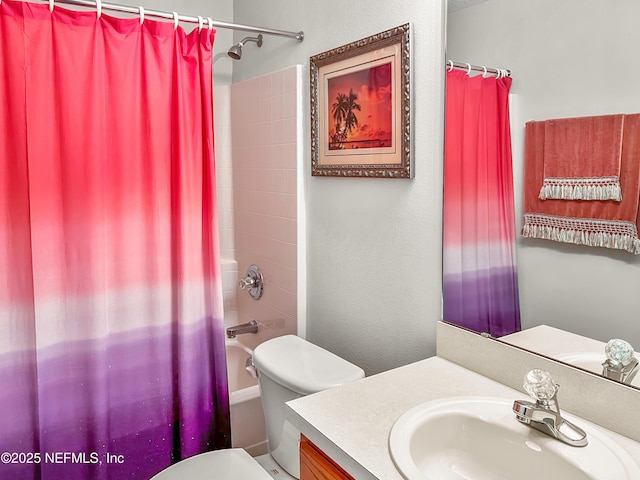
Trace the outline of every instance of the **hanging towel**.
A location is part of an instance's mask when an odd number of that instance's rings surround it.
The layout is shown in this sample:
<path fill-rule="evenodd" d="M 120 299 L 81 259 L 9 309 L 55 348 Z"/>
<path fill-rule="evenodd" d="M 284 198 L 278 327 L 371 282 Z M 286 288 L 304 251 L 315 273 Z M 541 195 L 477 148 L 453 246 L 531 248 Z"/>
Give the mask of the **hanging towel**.
<path fill-rule="evenodd" d="M 544 122 L 545 133 L 544 140 L 544 179 L 539 198 L 544 199 L 589 200 L 623 200 L 620 184 L 620 172 L 624 114 L 613 115 L 595 116 L 549 120 Z"/>
<path fill-rule="evenodd" d="M 599 201 L 540 199 L 538 193 L 543 182 L 544 172 L 545 135 L 546 133 L 545 122 L 530 122 L 526 123 L 525 144 L 524 199 L 524 224 L 522 230 L 523 237 L 537 238 L 577 244 L 627 250 L 635 254 L 640 254 L 640 240 L 638 236 L 640 192 L 640 114 L 624 115 L 624 123 L 621 155 L 620 184 L 625 197 L 620 202 L 613 200 Z"/>

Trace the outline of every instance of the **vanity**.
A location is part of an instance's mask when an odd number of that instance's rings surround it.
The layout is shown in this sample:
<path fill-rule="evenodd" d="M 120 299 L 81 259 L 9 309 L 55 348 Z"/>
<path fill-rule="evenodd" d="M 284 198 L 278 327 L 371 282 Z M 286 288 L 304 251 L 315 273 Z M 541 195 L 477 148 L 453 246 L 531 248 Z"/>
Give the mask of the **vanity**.
<path fill-rule="evenodd" d="M 359 381 L 289 402 L 289 421 L 303 433 L 301 456 L 302 480 L 315 479 L 399 480 L 430 477 L 404 477 L 397 465 L 401 459 L 390 454 L 390 433 L 399 418 L 412 410 L 419 415 L 409 419 L 404 428 L 418 423 L 425 416 L 420 410 L 424 404 L 433 405 L 444 402 L 444 412 L 455 410 L 445 404 L 452 401 L 476 405 L 486 401 L 505 399 L 504 416 L 497 422 L 528 436 L 529 448 L 545 450 L 547 444 L 556 449 L 555 441 L 569 455 L 584 455 L 594 461 L 601 451 L 620 459 L 619 471 L 611 479 L 640 478 L 635 476 L 625 477 L 625 470 L 630 475 L 640 474 L 640 415 L 637 408 L 639 394 L 636 390 L 505 343 L 440 322 L 438 326 L 437 356 L 372 376 Z M 532 400 L 522 389 L 523 376 L 532 368 L 540 368 L 550 372 L 555 381 L 562 385 L 557 396 L 563 413 L 571 417 L 571 421 L 585 429 L 591 439 L 587 447 L 572 447 L 518 423 L 510 405 L 515 400 Z M 573 477 L 557 470 L 561 478 L 601 479 L 601 473 L 592 471 Z M 503 432 L 493 436 L 487 429 L 487 439 L 482 446 L 490 453 L 492 442 L 504 437 Z M 433 423 L 433 427 L 417 434 L 427 437 L 444 424 Z M 433 478 L 468 478 L 461 476 L 437 477 L 432 473 Z M 625 412 L 623 418 L 611 418 L 620 412 Z M 312 465 L 311 471 L 305 470 L 305 463 Z M 592 468 L 603 468 L 595 461 Z M 451 430 L 453 423 L 440 431 Z M 496 445 L 495 450 L 503 449 L 504 445 Z M 481 475 L 476 478 L 493 478 Z"/>

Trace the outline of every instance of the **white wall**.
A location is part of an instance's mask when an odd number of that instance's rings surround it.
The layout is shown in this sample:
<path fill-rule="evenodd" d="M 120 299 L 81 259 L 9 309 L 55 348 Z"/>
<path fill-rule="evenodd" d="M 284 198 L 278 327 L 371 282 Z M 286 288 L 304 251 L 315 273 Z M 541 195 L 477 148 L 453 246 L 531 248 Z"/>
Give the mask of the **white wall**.
<path fill-rule="evenodd" d="M 309 93 L 305 86 L 303 104 L 304 132 L 303 160 L 307 222 L 307 338 L 357 364 L 371 374 L 433 355 L 435 351 L 435 326 L 441 311 L 441 231 L 443 116 L 443 70 L 444 1 L 440 0 L 373 0 L 366 2 L 275 0 L 245 0 L 234 5 L 234 22 L 305 32 L 304 42 L 267 36 L 261 49 L 250 43 L 244 49 L 243 59 L 234 65 L 234 83 L 296 64 L 303 64 L 303 85 L 309 85 L 309 56 L 313 55 L 408 22 L 413 23 L 413 103 L 415 178 L 411 180 L 324 178 L 310 176 L 309 117 Z"/>
<path fill-rule="evenodd" d="M 640 63 L 636 62 L 640 33 L 637 22 L 640 17 L 640 3 L 635 0 L 617 0 L 613 2 L 601 0 L 536 0 L 531 2 L 508 0 L 490 0 L 477 6 L 450 14 L 448 19 L 447 58 L 458 61 L 512 69 L 514 81 L 511 90 L 513 94 L 512 115 L 518 230 L 521 225 L 524 122 L 531 120 L 604 114 L 640 112 Z M 605 341 L 613 337 L 625 338 L 640 350 L 640 257 L 625 252 L 518 238 L 518 268 L 523 328 L 546 324 Z"/>

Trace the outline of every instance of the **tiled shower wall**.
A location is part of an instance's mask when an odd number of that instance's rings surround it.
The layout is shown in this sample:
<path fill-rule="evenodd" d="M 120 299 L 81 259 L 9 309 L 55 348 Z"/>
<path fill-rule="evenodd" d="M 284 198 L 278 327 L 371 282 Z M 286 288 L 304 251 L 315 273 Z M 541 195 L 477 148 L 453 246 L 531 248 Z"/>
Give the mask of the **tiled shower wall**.
<path fill-rule="evenodd" d="M 297 66 L 231 85 L 215 87 L 217 185 L 219 206 L 221 251 L 223 262 L 223 286 L 225 298 L 225 324 L 230 325 L 255 319 L 261 324 L 259 335 L 243 335 L 240 340 L 252 348 L 268 338 L 297 332 L 297 173 L 299 144 L 300 81 L 301 67 Z M 250 264 L 257 264 L 263 272 L 265 282 L 264 295 L 257 302 L 237 287 L 238 278 L 242 278 Z"/>
<path fill-rule="evenodd" d="M 237 298 L 238 318 L 244 322 L 255 319 L 262 325 L 258 336 L 244 336 L 241 341 L 251 347 L 271 337 L 296 332 L 297 326 L 297 199 L 296 190 L 298 130 L 299 93 L 297 88 L 301 67 L 292 67 L 287 69 L 231 85 L 231 120 L 232 130 L 235 257 L 238 263 L 238 274 L 241 278 L 252 263 L 258 265 L 263 272 L 265 283 L 264 293 L 259 301 L 254 300 L 244 291 L 240 291 Z"/>
<path fill-rule="evenodd" d="M 214 86 L 215 145 L 216 165 L 216 184 L 218 208 L 220 248 L 222 263 L 222 278 L 224 301 L 225 326 L 233 325 L 238 323 L 237 306 L 237 295 L 238 273 L 234 244 L 233 189 L 232 153 L 231 138 L 231 87 L 228 85 Z"/>

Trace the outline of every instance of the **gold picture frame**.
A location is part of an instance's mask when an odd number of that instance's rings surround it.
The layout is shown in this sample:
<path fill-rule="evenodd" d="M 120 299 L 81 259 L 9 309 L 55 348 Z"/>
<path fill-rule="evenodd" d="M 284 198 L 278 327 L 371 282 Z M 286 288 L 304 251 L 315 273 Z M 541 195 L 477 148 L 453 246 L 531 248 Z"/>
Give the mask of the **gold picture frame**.
<path fill-rule="evenodd" d="M 310 57 L 311 142 L 312 176 L 412 178 L 413 174 L 411 148 L 411 111 L 410 24 L 405 24 L 377 34 Z"/>

